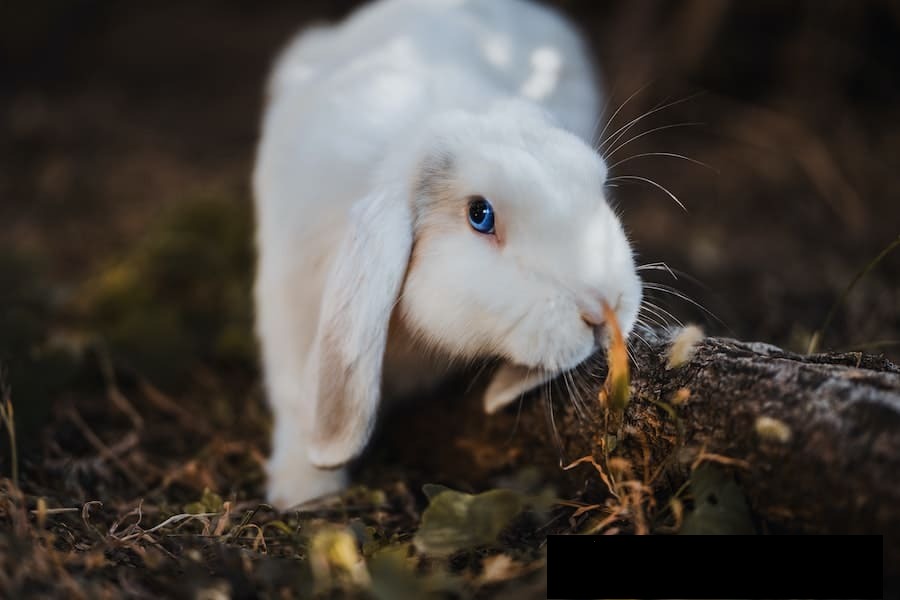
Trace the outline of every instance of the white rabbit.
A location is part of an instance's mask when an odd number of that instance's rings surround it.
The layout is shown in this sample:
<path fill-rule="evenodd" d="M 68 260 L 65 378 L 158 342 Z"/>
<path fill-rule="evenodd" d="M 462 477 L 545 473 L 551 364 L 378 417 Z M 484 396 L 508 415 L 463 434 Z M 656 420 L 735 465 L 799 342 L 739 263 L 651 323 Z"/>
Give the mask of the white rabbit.
<path fill-rule="evenodd" d="M 381 398 L 404 395 L 438 381 L 453 365 L 484 359 L 505 361 L 486 391 L 485 408 L 490 413 L 557 373 L 579 365 L 603 343 L 602 301 L 613 306 L 626 334 L 634 326 L 642 295 L 629 242 L 605 197 L 606 166 L 590 144 L 598 118 L 599 98 L 591 65 L 577 32 L 554 12 L 524 0 L 382 0 L 361 8 L 339 25 L 308 30 L 295 39 L 280 58 L 272 76 L 253 182 L 257 209 L 259 263 L 255 294 L 267 392 L 274 414 L 273 448 L 268 468 L 270 501 L 283 507 L 338 490 L 346 484 L 343 464 L 361 453 L 371 433 Z"/>

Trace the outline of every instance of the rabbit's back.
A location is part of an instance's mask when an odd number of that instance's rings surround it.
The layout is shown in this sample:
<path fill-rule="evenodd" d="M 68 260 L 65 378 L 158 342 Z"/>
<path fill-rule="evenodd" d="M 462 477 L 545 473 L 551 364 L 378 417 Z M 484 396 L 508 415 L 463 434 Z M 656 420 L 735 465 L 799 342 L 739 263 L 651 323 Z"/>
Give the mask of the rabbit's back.
<path fill-rule="evenodd" d="M 339 25 L 314 27 L 298 35 L 279 58 L 272 76 L 257 169 L 257 191 L 262 201 L 297 203 L 302 194 L 315 203 L 351 202 L 364 192 L 372 170 L 393 144 L 403 143 L 425 118 L 448 109 L 477 110 L 500 97 L 522 97 L 543 106 L 564 127 L 586 139 L 590 137 L 596 124 L 599 100 L 593 71 L 578 34 L 557 13 L 524 0 L 383 0 L 361 8 Z M 321 210 L 331 212 L 334 207 L 322 206 Z"/>
<path fill-rule="evenodd" d="M 440 85 L 443 76 L 463 75 L 481 79 L 480 84 L 505 95 L 518 95 L 546 105 L 551 111 L 576 108 L 563 105 L 576 95 L 584 102 L 581 112 L 596 110 L 596 83 L 581 40 L 570 24 L 549 8 L 537 5 L 528 0 L 382 0 L 365 6 L 338 25 L 313 27 L 299 34 L 281 55 L 271 78 L 270 91 L 272 96 L 313 85 L 328 87 L 329 82 L 338 84 L 345 74 L 357 80 L 361 74 L 372 74 L 381 69 L 403 70 L 426 77 L 437 92 L 431 101 L 465 107 L 478 99 L 469 100 L 467 90 Z"/>

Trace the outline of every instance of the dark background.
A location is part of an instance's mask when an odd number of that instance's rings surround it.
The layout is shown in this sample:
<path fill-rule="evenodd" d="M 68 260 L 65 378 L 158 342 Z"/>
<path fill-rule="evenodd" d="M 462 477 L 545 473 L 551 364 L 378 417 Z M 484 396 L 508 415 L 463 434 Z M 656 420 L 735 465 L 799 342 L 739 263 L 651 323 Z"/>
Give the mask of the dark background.
<path fill-rule="evenodd" d="M 713 170 L 666 158 L 636 159 L 618 167 L 617 173 L 639 174 L 665 185 L 689 207 L 687 215 L 651 186 L 624 186 L 613 190 L 643 262 L 663 261 L 701 280 L 705 289 L 683 279 L 673 283 L 719 316 L 728 328 L 710 322 L 710 330 L 802 349 L 854 274 L 900 233 L 900 102 L 900 4 L 887 2 L 663 2 L 646 0 L 604 4 L 587 0 L 555 2 L 581 25 L 597 56 L 611 112 L 640 87 L 647 85 L 617 116 L 618 124 L 662 103 L 704 93 L 647 118 L 634 132 L 684 122 L 702 123 L 655 132 L 631 144 L 615 158 L 645 152 L 677 152 L 709 164 Z M 7 4 L 0 25 L 0 58 L 3 62 L 0 102 L 0 217 L 3 247 L 37 258 L 58 288 L 74 285 L 129 248 L 160 213 L 191 196 L 223 194 L 250 203 L 248 184 L 267 69 L 275 53 L 304 22 L 344 16 L 355 2 L 252 2 L 128 3 L 82 0 Z M 825 347 L 877 349 L 898 355 L 888 342 L 900 339 L 900 254 L 894 253 L 861 281 L 824 337 Z M 688 320 L 704 321 L 704 313 L 676 301 L 676 313 Z"/>
<path fill-rule="evenodd" d="M 0 3 L 0 407 L 7 395 L 15 407 L 15 428 L 0 420 L 0 588 L 12 581 L 10 597 L 195 597 L 207 586 L 228 582 L 235 597 L 252 597 L 256 590 L 311 596 L 307 541 L 320 519 L 371 527 L 381 542 L 409 542 L 428 503 L 420 491 L 422 483 L 441 482 L 469 492 L 508 487 L 515 477 L 541 487 L 547 474 L 525 472 L 555 451 L 536 447 L 534 457 L 515 454 L 510 447 L 478 446 L 478 432 L 498 425 L 456 403 L 465 386 L 445 390 L 451 402 L 420 405 L 430 419 L 392 420 L 403 435 L 369 455 L 364 488 L 348 491 L 336 512 L 278 513 L 262 506 L 270 420 L 260 386 L 252 328 L 253 221 L 249 183 L 267 72 L 276 52 L 305 22 L 343 17 L 355 3 L 230 0 L 183 2 L 117 2 L 113 0 L 47 0 Z M 883 1 L 810 2 L 697 0 L 683 2 L 564 0 L 553 2 L 581 26 L 597 57 L 611 114 L 630 97 L 609 130 L 666 103 L 684 100 L 638 122 L 632 134 L 664 127 L 629 144 L 611 162 L 647 152 L 679 153 L 710 166 L 664 157 L 633 158 L 612 171 L 655 180 L 683 200 L 687 214 L 650 184 L 610 188 L 644 264 L 662 261 L 694 278 L 647 271 L 655 280 L 673 285 L 717 315 L 722 325 L 688 302 L 670 298 L 669 307 L 680 319 L 704 323 L 709 332 L 766 341 L 802 352 L 855 275 L 900 235 L 900 4 Z M 821 346 L 826 349 L 866 349 L 900 359 L 900 248 L 873 267 L 836 309 Z M 225 500 L 236 508 L 230 526 L 210 537 L 200 523 L 179 524 L 141 540 L 122 541 L 141 513 L 145 529 L 177 513 L 220 512 Z M 545 534 L 569 530 L 571 508 L 557 510 L 552 529 L 521 527 L 503 543 L 522 563 L 539 566 Z M 546 597 L 546 576 L 510 573 L 509 598 Z M 477 578 L 481 561 L 463 556 L 448 569 Z M 238 524 L 238 515 L 265 529 L 266 550 Z M 422 582 L 420 569 L 398 584 L 413 598 Z M 452 472 L 414 465 L 443 455 Z M 474 481 L 470 464 L 489 465 L 490 481 Z M 18 457 L 9 451 L 8 428 L 17 432 Z M 62 512 L 35 518 L 39 502 Z M 4 478 L 18 465 L 18 486 Z"/>

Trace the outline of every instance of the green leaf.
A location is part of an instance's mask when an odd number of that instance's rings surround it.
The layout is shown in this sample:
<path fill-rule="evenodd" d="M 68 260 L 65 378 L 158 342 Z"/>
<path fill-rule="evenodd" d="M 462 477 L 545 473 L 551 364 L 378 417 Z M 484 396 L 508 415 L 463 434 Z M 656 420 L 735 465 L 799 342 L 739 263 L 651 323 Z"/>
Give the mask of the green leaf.
<path fill-rule="evenodd" d="M 423 600 L 433 598 L 459 597 L 464 595 L 463 581 L 459 578 L 451 575 L 439 565 L 435 565 L 425 574 L 417 571 L 415 558 L 410 558 L 410 548 L 407 542 L 386 547 L 376 552 L 370 559 L 368 565 L 371 578 L 370 594 L 377 600 Z"/>
<path fill-rule="evenodd" d="M 194 514 L 211 513 L 217 513 L 223 511 L 224 503 L 221 496 L 207 488 L 205 488 L 199 501 L 186 505 L 184 509 L 186 513 Z"/>
<path fill-rule="evenodd" d="M 515 491 L 498 489 L 474 495 L 450 490 L 443 490 L 432 498 L 429 506 L 423 514 L 421 524 L 414 541 L 416 548 L 424 553 L 436 556 L 446 556 L 460 550 L 464 550 L 495 543 L 500 533 L 526 507 L 526 499 Z"/>
<path fill-rule="evenodd" d="M 448 491 L 452 491 L 452 489 L 440 484 L 427 483 L 423 485 L 422 490 L 430 502 L 438 495 L 443 492 Z"/>

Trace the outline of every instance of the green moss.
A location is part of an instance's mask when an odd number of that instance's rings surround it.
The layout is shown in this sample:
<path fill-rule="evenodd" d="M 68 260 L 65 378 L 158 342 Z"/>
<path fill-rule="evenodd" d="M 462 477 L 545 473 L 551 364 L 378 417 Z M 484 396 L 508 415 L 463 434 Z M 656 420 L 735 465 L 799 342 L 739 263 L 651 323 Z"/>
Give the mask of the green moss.
<path fill-rule="evenodd" d="M 183 203 L 153 226 L 128 254 L 107 266 L 85 286 L 80 295 L 80 304 L 90 324 L 108 343 L 114 356 L 157 381 L 170 384 L 183 381 L 198 363 L 210 363 L 239 368 L 252 368 L 255 361 L 255 346 L 252 331 L 251 287 L 253 258 L 252 243 L 253 226 L 249 202 L 230 199 L 200 198 Z"/>
<path fill-rule="evenodd" d="M 0 370 L 9 388 L 16 415 L 16 424 L 19 442 L 24 445 L 37 444 L 36 431 L 49 415 L 51 399 L 69 384 L 77 368 L 78 356 L 59 344 L 51 343 L 58 326 L 57 306 L 53 299 L 57 295 L 43 275 L 43 265 L 32 257 L 0 247 Z"/>

